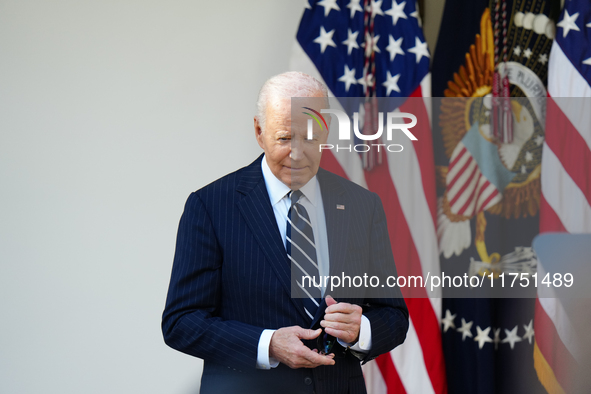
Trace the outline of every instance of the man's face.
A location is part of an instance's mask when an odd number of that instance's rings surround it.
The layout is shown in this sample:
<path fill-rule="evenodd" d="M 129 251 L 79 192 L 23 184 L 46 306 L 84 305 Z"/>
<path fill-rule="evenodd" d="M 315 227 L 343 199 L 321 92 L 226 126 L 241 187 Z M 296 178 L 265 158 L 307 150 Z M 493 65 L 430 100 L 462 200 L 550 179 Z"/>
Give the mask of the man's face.
<path fill-rule="evenodd" d="M 307 120 L 311 118 L 300 111 L 295 111 L 293 120 L 292 116 L 290 99 L 271 99 L 267 106 L 265 132 L 262 131 L 255 116 L 255 132 L 258 143 L 264 151 L 267 162 L 271 170 L 276 177 L 293 190 L 297 190 L 304 185 L 317 173 L 321 157 L 320 144 L 325 144 L 328 136 L 328 130 L 323 130 L 314 122 L 313 140 L 307 140 Z M 318 104 L 324 100 L 310 100 Z M 320 107 L 316 105 L 314 109 L 320 111 Z M 322 97 L 319 93 L 318 97 Z"/>

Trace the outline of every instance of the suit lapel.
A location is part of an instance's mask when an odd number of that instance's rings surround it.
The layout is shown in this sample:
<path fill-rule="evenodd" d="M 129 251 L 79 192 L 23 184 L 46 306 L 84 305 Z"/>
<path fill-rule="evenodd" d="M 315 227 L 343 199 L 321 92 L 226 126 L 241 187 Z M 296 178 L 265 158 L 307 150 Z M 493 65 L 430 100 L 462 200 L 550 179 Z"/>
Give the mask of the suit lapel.
<path fill-rule="evenodd" d="M 333 270 L 337 267 L 336 261 L 340 264 L 345 261 L 345 248 L 343 247 L 346 243 L 350 224 L 345 210 L 346 204 L 346 194 L 344 189 L 334 178 L 327 175 L 325 170 L 319 169 L 318 176 L 321 189 L 327 230 L 330 266 L 330 275 L 341 275 Z"/>
<path fill-rule="evenodd" d="M 245 168 L 236 190 L 245 196 L 236 203 L 240 211 L 263 252 L 286 292 L 291 295 L 291 266 L 277 226 L 275 216 L 269 198 L 261 168 L 262 155 L 254 162 Z M 309 316 L 305 314 L 302 300 L 289 296 L 301 315 L 307 320 Z"/>

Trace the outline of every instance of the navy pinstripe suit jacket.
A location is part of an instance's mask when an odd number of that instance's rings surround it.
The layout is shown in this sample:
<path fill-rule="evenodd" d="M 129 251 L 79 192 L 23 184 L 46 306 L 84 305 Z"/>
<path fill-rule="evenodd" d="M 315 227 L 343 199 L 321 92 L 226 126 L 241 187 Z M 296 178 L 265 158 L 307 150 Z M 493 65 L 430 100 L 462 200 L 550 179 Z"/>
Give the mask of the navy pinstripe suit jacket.
<path fill-rule="evenodd" d="M 365 388 L 359 360 L 348 352 L 332 366 L 323 366 L 313 369 L 291 369 L 282 364 L 271 370 L 256 370 L 258 340 L 263 330 L 296 325 L 307 328 L 312 325 L 305 313 L 301 301 L 290 297 L 290 264 L 278 229 L 261 170 L 261 156 L 251 164 L 208 185 L 190 195 L 180 222 L 170 284 L 162 324 L 165 342 L 177 350 L 204 359 L 204 367 L 201 386 L 201 393 L 236 392 L 251 393 L 365 393 Z M 350 261 L 357 265 L 368 264 L 368 256 L 359 255 L 358 250 L 372 250 L 371 258 L 394 266 L 382 204 L 378 196 L 338 176 L 320 169 L 317 175 L 320 184 L 325 212 L 332 273 L 333 261 Z M 371 321 L 373 346 L 363 361 L 367 362 L 403 342 L 408 328 L 408 312 L 402 298 L 373 299 L 336 299 L 363 305 L 365 316 Z M 347 206 L 346 210 L 335 209 L 337 204 Z M 324 314 L 319 310 L 317 321 Z"/>

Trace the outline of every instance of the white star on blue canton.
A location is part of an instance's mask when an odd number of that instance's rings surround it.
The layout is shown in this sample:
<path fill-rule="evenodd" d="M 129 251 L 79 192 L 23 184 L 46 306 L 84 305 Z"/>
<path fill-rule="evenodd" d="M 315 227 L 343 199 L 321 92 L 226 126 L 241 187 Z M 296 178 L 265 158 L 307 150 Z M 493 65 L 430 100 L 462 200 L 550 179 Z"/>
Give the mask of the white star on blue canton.
<path fill-rule="evenodd" d="M 364 72 L 362 77 L 357 80 L 357 83 L 362 86 L 364 94 L 366 93 L 367 89 L 367 81 L 366 83 L 367 75 L 367 70 L 364 69 Z"/>
<path fill-rule="evenodd" d="M 377 15 L 384 15 L 384 14 L 381 8 L 383 0 L 379 0 L 379 1 L 372 0 L 371 3 L 366 9 L 371 12 L 372 19 L 373 18 Z"/>
<path fill-rule="evenodd" d="M 472 338 L 474 336 L 471 332 L 471 328 L 473 324 L 473 321 L 468 322 L 467 323 L 463 317 L 461 321 L 462 326 L 460 328 L 456 329 L 456 331 L 462 333 L 462 341 L 464 341 L 466 337 L 468 337 Z"/>
<path fill-rule="evenodd" d="M 393 21 L 393 25 L 396 25 L 398 21 L 400 18 L 407 19 L 407 16 L 404 11 L 404 8 L 406 4 L 406 1 L 403 2 L 399 4 L 395 1 L 393 1 L 391 9 L 385 12 L 386 14 L 391 16 Z"/>
<path fill-rule="evenodd" d="M 353 84 L 357 84 L 357 81 L 355 77 L 355 69 L 350 70 L 346 64 L 345 66 L 344 75 L 339 78 L 338 81 L 343 82 L 344 82 L 346 86 L 345 86 L 347 93 L 352 83 Z"/>
<path fill-rule="evenodd" d="M 305 4 L 305 9 L 311 9 L 311 7 L 309 3 L 309 0 L 304 0 Z"/>
<path fill-rule="evenodd" d="M 515 344 L 516 343 L 522 341 L 522 337 L 521 339 L 517 334 L 517 332 L 518 326 L 515 326 L 510 332 L 508 329 L 504 329 L 506 336 L 501 342 L 502 343 L 509 343 L 510 346 L 513 351 Z"/>
<path fill-rule="evenodd" d="M 490 338 L 489 333 L 491 329 L 491 327 L 487 327 L 487 328 L 483 330 L 478 326 L 477 327 L 477 335 L 478 336 L 474 337 L 474 341 L 478 342 L 479 349 L 482 349 L 485 343 L 489 342 L 493 342 L 494 341 Z"/>
<path fill-rule="evenodd" d="M 357 37 L 359 33 L 359 31 L 358 31 L 354 33 L 349 28 L 348 31 L 348 36 L 347 40 L 346 40 L 341 43 L 347 45 L 348 49 L 347 54 L 350 55 L 352 51 L 352 49 L 358 49 L 359 45 L 357 41 Z"/>
<path fill-rule="evenodd" d="M 394 40 L 394 39 L 391 34 L 389 37 L 389 44 L 386 48 L 386 49 L 390 54 L 390 61 L 394 61 L 395 57 L 397 54 L 404 55 L 404 51 L 401 48 L 403 37 L 401 37 L 397 40 Z"/>
<path fill-rule="evenodd" d="M 368 31 L 368 33 L 366 33 L 365 42 L 360 46 L 365 47 L 365 56 L 367 57 L 371 56 L 372 50 L 377 53 L 381 53 L 381 52 L 377 45 L 380 35 L 375 35 L 372 40 L 372 38 Z M 366 45 L 367 41 L 372 43 L 372 45 Z"/>
<path fill-rule="evenodd" d="M 418 64 L 422 58 L 423 56 L 429 58 L 431 58 L 430 57 L 427 46 L 427 42 L 421 42 L 418 36 L 416 37 L 415 38 L 415 47 L 408 49 L 408 52 L 414 53 L 416 56 L 416 63 Z"/>
<path fill-rule="evenodd" d="M 418 25 L 422 27 L 422 21 L 420 17 L 419 12 L 417 9 L 410 14 L 410 16 L 415 18 L 416 20 L 417 18 Z"/>
<path fill-rule="evenodd" d="M 319 44 L 321 47 L 321 53 L 325 53 L 324 52 L 328 46 L 336 47 L 336 45 L 333 40 L 332 38 L 334 34 L 335 30 L 336 29 L 334 29 L 327 33 L 323 26 L 321 26 L 320 34 L 317 38 L 313 40 L 313 42 Z"/>
<path fill-rule="evenodd" d="M 351 0 L 347 6 L 347 8 L 349 8 L 351 12 L 351 16 L 350 14 L 351 19 L 353 19 L 355 14 L 357 11 L 362 12 L 363 12 L 363 8 L 360 5 L 360 0 Z"/>
<path fill-rule="evenodd" d="M 387 81 L 381 84 L 386 87 L 387 91 L 386 96 L 389 96 L 392 91 L 395 91 L 400 93 L 400 89 L 397 83 L 400 77 L 400 73 L 394 76 L 391 75 L 390 71 L 387 71 Z"/>
<path fill-rule="evenodd" d="M 457 315 L 455 314 L 451 314 L 450 310 L 448 309 L 447 308 L 445 316 L 442 320 L 444 334 L 450 327 L 454 329 L 456 328 L 454 321 L 454 320 Z"/>
<path fill-rule="evenodd" d="M 336 4 L 337 0 L 322 0 L 316 4 L 320 5 L 318 6 L 323 6 L 324 8 L 324 13 L 325 17 L 327 17 L 332 9 L 337 10 L 335 11 L 340 11 L 340 7 Z"/>
<path fill-rule="evenodd" d="M 577 26 L 575 22 L 579 15 L 579 13 L 578 12 L 572 15 L 573 16 L 569 15 L 569 14 L 567 10 L 565 10 L 565 14 L 562 20 L 557 25 L 557 27 L 562 27 L 563 29 L 563 38 L 565 38 L 570 31 L 571 30 L 580 31 L 579 27 Z"/>
<path fill-rule="evenodd" d="M 524 341 L 526 338 L 531 346 L 532 342 L 532 341 L 534 338 L 535 333 L 533 327 L 533 320 L 530 320 L 529 324 L 527 325 L 523 325 L 523 326 L 525 330 L 525 334 L 522 338 Z"/>

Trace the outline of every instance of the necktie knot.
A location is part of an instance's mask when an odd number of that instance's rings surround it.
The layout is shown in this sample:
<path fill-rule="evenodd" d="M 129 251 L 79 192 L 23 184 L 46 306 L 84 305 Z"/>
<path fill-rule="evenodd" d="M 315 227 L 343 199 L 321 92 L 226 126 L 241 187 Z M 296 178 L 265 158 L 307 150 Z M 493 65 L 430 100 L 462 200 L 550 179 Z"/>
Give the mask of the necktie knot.
<path fill-rule="evenodd" d="M 303 195 L 303 193 L 299 190 L 295 190 L 297 191 L 290 191 L 288 194 L 291 200 L 291 204 L 292 206 L 296 204 Z"/>

